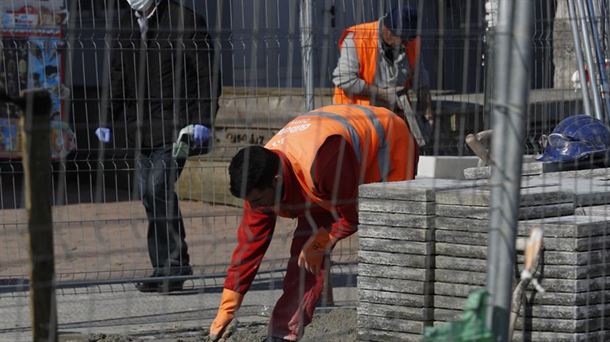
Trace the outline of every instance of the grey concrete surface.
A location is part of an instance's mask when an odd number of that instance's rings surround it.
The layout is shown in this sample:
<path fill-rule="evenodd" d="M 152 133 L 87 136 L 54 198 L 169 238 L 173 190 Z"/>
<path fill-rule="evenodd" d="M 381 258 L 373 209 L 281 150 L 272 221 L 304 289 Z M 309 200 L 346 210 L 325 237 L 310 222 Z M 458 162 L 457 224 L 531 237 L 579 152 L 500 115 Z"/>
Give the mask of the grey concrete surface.
<path fill-rule="evenodd" d="M 57 294 L 59 330 L 64 341 L 82 341 L 83 335 L 94 334 L 115 334 L 126 335 L 142 339 L 156 339 L 163 338 L 168 341 L 177 341 L 182 336 L 201 334 L 203 329 L 208 328 L 216 313 L 221 294 L 217 288 L 215 292 L 199 293 L 193 291 L 175 295 L 147 294 L 140 293 L 127 284 L 123 290 L 109 286 L 99 286 L 94 288 L 65 290 Z M 0 342 L 32 341 L 28 292 L 6 293 L 0 295 Z M 281 290 L 255 290 L 247 294 L 237 317 L 240 322 L 258 322 L 265 325 L 276 300 L 281 294 Z M 333 291 L 336 307 L 354 307 L 357 300 L 357 292 L 355 287 L 338 287 Z"/>

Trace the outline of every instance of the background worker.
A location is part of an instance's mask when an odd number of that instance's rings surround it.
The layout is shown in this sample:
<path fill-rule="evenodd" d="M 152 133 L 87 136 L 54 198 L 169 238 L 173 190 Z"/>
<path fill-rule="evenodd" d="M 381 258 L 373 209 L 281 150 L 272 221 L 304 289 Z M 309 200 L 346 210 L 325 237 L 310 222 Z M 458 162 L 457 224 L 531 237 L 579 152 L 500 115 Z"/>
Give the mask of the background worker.
<path fill-rule="evenodd" d="M 408 89 L 413 89 L 417 91 L 417 111 L 424 114 L 425 118 L 432 124 L 433 116 L 429 86 L 429 77 L 420 57 L 421 40 L 417 33 L 417 9 L 409 5 L 405 4 L 391 10 L 377 21 L 355 25 L 345 30 L 339 40 L 340 56 L 336 67 L 333 72 L 333 81 L 335 88 L 333 103 L 338 104 L 359 104 L 381 106 L 396 112 L 400 110 L 397 106 L 398 93 Z"/>
<path fill-rule="evenodd" d="M 148 219 L 147 245 L 152 268 L 151 278 L 191 275 L 192 271 L 186 242 L 184 225 L 175 191 L 175 184 L 186 162 L 186 156 L 177 158 L 173 155 L 172 146 L 182 128 L 193 123 L 192 137 L 197 147 L 192 153 L 206 153 L 209 148 L 209 134 L 215 118 L 220 94 L 220 78 L 218 73 L 214 74 L 214 52 L 205 19 L 187 7 L 170 0 L 126 0 L 133 11 L 126 12 L 115 25 L 118 35 L 112 39 L 114 43 L 110 74 L 111 94 L 111 103 L 107 122 L 101 122 L 96 134 L 100 140 L 107 143 L 123 136 L 127 138 L 127 148 L 135 152 L 140 194 Z M 138 283 L 135 287 L 142 292 L 170 292 L 182 289 L 184 280 L 161 280 Z M 126 146 L 113 146 L 122 149 Z"/>
<path fill-rule="evenodd" d="M 273 235 L 277 216 L 297 218 L 298 222 L 292 241 L 282 295 L 276 303 L 269 324 L 269 336 L 276 340 L 297 341 L 303 334 L 304 327 L 311 322 L 314 310 L 322 294 L 325 270 L 329 263 L 328 255 L 336 242 L 356 232 L 358 223 L 357 202 L 359 184 L 383 181 L 396 181 L 413 179 L 415 171 L 415 143 L 405 122 L 386 108 L 355 105 L 332 105 L 323 107 L 297 117 L 280 130 L 264 147 L 254 146 L 243 148 L 233 158 L 229 167 L 231 193 L 237 197 L 245 199 L 243 216 L 237 232 L 238 244 L 234 250 L 228 271 L 217 315 L 210 328 L 210 336 L 213 341 L 221 338 L 238 309 L 256 274 Z"/>

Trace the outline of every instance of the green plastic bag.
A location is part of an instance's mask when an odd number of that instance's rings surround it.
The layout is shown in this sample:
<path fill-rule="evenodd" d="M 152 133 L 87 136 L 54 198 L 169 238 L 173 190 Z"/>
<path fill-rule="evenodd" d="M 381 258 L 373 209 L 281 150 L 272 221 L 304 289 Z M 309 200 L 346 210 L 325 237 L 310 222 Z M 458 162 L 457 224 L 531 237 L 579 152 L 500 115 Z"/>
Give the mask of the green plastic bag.
<path fill-rule="evenodd" d="M 486 328 L 485 323 L 487 307 L 487 301 L 490 294 L 484 289 L 472 292 L 468 297 L 462 318 L 459 320 L 433 327 L 426 327 L 424 333 L 424 342 L 474 342 L 472 341 L 481 342 L 493 341 L 493 335 L 491 331 Z"/>

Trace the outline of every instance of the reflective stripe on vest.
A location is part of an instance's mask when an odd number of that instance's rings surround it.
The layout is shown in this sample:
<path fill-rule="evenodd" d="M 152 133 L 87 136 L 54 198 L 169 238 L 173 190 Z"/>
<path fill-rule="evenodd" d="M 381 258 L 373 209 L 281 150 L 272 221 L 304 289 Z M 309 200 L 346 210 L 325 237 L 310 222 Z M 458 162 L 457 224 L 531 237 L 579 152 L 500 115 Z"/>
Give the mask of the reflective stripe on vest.
<path fill-rule="evenodd" d="M 364 112 L 371 122 L 376 131 L 380 141 L 377 155 L 380 180 L 385 180 L 391 168 L 388 145 L 385 135 L 385 131 L 381 123 L 373 112 L 368 108 L 358 105 L 352 105 Z M 360 138 L 355 129 L 348 121 L 345 117 L 333 113 L 321 111 L 316 111 L 303 114 L 303 116 L 320 116 L 332 119 L 338 122 L 349 132 L 358 162 L 361 163 L 362 159 L 361 150 L 361 143 Z"/>

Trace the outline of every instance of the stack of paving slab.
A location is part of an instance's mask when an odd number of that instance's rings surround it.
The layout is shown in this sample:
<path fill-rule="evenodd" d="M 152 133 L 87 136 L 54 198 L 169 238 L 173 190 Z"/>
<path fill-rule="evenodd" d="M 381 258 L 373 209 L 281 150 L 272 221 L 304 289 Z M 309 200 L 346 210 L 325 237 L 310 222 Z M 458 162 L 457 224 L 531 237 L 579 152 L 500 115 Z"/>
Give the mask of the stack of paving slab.
<path fill-rule="evenodd" d="M 359 258 L 358 281 L 359 302 L 358 313 L 359 341 L 420 341 L 424 326 L 433 324 L 434 236 L 434 201 L 436 191 L 471 186 L 478 183 L 471 181 L 420 179 L 408 182 L 368 184 L 360 187 L 359 210 Z"/>
<path fill-rule="evenodd" d="M 487 253 L 491 189 L 482 187 L 437 192 L 436 198 L 435 241 L 435 251 L 434 316 L 435 322 L 444 322 L 457 319 L 461 314 L 468 294 L 474 290 L 485 287 L 487 276 Z M 556 190 L 550 190 L 544 187 L 522 188 L 518 220 L 522 221 L 545 217 L 554 217 L 574 214 L 574 203 L 572 194 Z M 521 227 L 518 233 L 520 237 L 526 237 L 530 230 Z"/>

